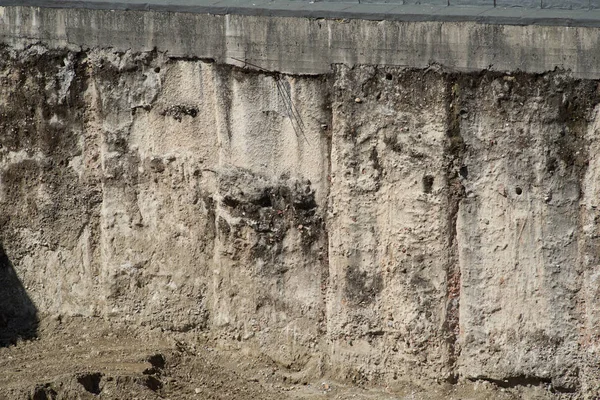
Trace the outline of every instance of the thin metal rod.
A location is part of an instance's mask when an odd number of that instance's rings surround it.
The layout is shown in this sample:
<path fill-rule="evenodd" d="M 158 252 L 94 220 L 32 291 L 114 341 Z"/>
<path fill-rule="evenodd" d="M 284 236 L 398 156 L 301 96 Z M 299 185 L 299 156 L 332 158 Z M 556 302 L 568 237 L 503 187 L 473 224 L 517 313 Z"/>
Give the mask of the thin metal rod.
<path fill-rule="evenodd" d="M 263 72 L 275 74 L 274 78 L 276 82 L 277 89 L 284 103 L 287 115 L 290 120 L 295 133 L 298 138 L 302 136 L 307 143 L 310 144 L 304 132 L 305 126 L 298 110 L 291 98 L 291 93 L 288 92 L 287 87 L 283 87 L 282 78 L 280 73 L 272 71 L 251 63 L 246 60 L 241 60 L 234 57 L 229 57 L 234 60 L 243 63 L 244 67 L 249 66 Z"/>

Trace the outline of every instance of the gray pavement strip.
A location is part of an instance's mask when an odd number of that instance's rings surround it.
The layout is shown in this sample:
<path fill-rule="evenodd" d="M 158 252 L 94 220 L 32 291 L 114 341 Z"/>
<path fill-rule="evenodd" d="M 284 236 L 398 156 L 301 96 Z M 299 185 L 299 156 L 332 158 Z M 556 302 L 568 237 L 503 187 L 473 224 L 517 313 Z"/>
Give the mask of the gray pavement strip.
<path fill-rule="evenodd" d="M 600 26 L 600 0 L 449 0 L 452 5 L 448 6 L 448 0 L 329 0 L 323 1 L 289 0 L 285 1 L 275 0 L 120 0 L 0 0 L 0 6 L 27 6 L 57 8 L 72 8 L 122 10 L 150 10 L 160 12 L 181 12 L 223 15 L 228 14 L 318 18 L 334 18 L 401 21 L 473 21 L 492 24 L 529 25 Z"/>

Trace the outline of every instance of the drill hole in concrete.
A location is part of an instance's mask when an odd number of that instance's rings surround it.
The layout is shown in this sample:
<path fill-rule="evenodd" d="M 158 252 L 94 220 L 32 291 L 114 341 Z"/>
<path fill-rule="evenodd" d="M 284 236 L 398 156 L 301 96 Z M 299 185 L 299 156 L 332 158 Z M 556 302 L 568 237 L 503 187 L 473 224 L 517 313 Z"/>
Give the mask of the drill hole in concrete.
<path fill-rule="evenodd" d="M 520 187 L 516 187 L 515 189 L 515 193 L 518 195 L 521 195 L 522 193 L 522 189 Z"/>
<path fill-rule="evenodd" d="M 423 191 L 426 193 L 431 193 L 433 188 L 434 181 L 434 177 L 431 175 L 425 175 L 423 178 L 422 182 L 423 186 Z"/>
<path fill-rule="evenodd" d="M 155 67 L 154 70 L 155 73 L 160 73 L 161 69 L 160 67 Z"/>
<path fill-rule="evenodd" d="M 392 74 L 391 73 L 387 73 L 386 75 L 386 79 L 388 80 L 392 80 L 393 78 Z"/>

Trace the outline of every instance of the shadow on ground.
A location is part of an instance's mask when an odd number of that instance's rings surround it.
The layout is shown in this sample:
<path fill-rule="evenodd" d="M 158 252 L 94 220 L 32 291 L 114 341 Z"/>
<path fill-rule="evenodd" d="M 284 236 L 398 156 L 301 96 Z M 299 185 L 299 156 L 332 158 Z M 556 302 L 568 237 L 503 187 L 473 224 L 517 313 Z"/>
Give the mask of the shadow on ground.
<path fill-rule="evenodd" d="M 1 243 L 0 245 L 0 347 L 5 347 L 16 343 L 18 339 L 31 339 L 37 336 L 38 319 L 37 310 L 27 293 L 15 271 L 11 262 Z"/>

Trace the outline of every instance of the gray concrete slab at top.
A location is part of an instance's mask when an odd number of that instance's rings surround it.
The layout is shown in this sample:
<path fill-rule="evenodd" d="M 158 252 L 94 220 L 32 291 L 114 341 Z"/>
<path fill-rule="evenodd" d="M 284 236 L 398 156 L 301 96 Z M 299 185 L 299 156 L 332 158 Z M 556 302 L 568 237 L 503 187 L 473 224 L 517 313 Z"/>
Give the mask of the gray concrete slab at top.
<path fill-rule="evenodd" d="M 496 0 L 496 7 L 508 7 L 529 8 L 541 8 L 541 0 Z"/>
<path fill-rule="evenodd" d="M 351 0 L 334 1 L 254 0 L 88 0 L 0 0 L 0 6 L 26 6 L 60 8 L 104 9 L 115 10 L 149 10 L 161 12 L 183 12 L 221 15 L 226 14 L 320 18 L 331 18 L 404 21 L 473 21 L 492 24 L 524 25 L 600 26 L 600 8 L 600 0 L 495 0 L 496 7 L 493 0 L 450 0 L 454 3 L 463 5 L 447 6 L 448 0 L 403 0 L 407 3 L 427 2 L 433 4 L 397 4 L 395 0 L 366 0 L 374 3 L 367 3 Z M 535 8 L 536 4 L 550 4 L 552 8 Z"/>

